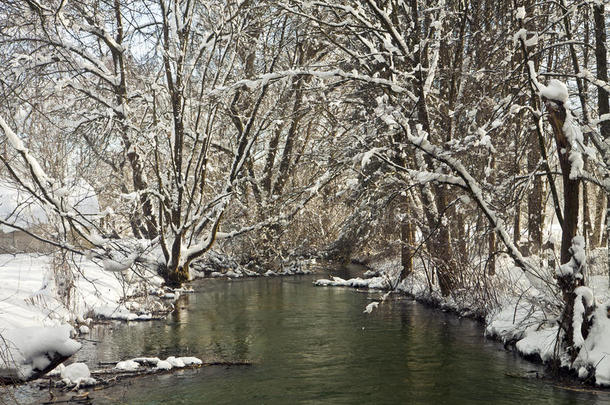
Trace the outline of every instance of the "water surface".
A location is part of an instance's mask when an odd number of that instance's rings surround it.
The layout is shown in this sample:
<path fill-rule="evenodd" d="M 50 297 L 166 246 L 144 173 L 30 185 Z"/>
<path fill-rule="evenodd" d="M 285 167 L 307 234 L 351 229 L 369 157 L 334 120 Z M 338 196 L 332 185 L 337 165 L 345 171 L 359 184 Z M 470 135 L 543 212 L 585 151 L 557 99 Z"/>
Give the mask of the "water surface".
<path fill-rule="evenodd" d="M 610 393 L 568 390 L 550 382 L 511 376 L 542 368 L 521 359 L 498 344 L 482 338 L 483 330 L 480 324 L 432 309 L 404 298 L 394 299 L 381 305 L 370 315 L 361 312 L 371 299 L 379 298 L 379 292 L 361 292 L 345 288 L 313 287 L 312 282 L 319 275 L 282 278 L 260 278 L 234 281 L 204 280 L 193 285 L 197 293 L 181 298 L 174 314 L 164 321 L 124 324 L 95 329 L 88 344 L 78 355 L 80 361 L 87 361 L 91 368 L 98 368 L 97 361 L 113 361 L 139 356 L 195 355 L 204 359 L 245 360 L 254 362 L 253 366 L 209 367 L 166 375 L 133 379 L 111 388 L 91 393 L 95 403 L 138 404 L 395 404 L 530 404 L 610 403 Z"/>

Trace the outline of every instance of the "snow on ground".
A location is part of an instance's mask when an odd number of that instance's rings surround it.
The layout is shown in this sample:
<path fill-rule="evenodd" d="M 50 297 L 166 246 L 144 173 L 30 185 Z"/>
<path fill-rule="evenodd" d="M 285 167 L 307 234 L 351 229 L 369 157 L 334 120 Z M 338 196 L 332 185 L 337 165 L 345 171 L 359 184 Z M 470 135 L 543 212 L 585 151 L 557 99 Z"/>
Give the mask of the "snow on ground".
<path fill-rule="evenodd" d="M 11 255 L 0 255 L 0 277 L 3 281 L 0 285 L 0 331 L 21 327 L 48 326 L 71 322 L 88 316 L 127 320 L 151 319 L 151 310 L 162 309 L 154 299 L 144 303 L 125 298 L 144 293 L 148 290 L 160 287 L 163 279 L 151 274 L 146 276 L 146 283 L 127 282 L 132 275 L 125 272 L 117 273 L 104 271 L 102 265 L 82 257 L 75 257 L 70 263 L 57 265 L 52 255 L 21 254 Z"/>
<path fill-rule="evenodd" d="M 81 344 L 70 338 L 72 327 L 68 325 L 54 327 L 37 327 L 19 328 L 6 330 L 2 333 L 3 345 L 0 361 L 3 376 L 25 380 L 48 369 L 54 361 L 60 361 L 64 358 L 70 356 L 80 349 Z"/>
<path fill-rule="evenodd" d="M 60 356 L 68 357 L 80 348 L 80 344 L 70 338 L 70 334 L 77 334 L 72 325 L 77 325 L 79 333 L 84 334 L 89 332 L 87 316 L 126 320 L 144 320 L 153 318 L 151 311 L 166 309 L 157 297 L 149 292 L 160 295 L 161 277 L 147 273 L 141 282 L 130 270 L 118 273 L 105 271 L 102 264 L 77 255 L 67 261 L 58 261 L 58 256 L 37 254 L 1 254 L 0 261 L 0 335 L 4 340 L 0 345 L 1 360 L 0 368 L 10 375 L 15 371 L 19 378 L 26 379 L 48 366 L 50 362 Z M 85 383 L 88 380 L 77 381 L 70 379 L 74 384 Z"/>
<path fill-rule="evenodd" d="M 547 363 L 558 356 L 561 364 L 571 369 L 583 379 L 593 375 L 597 385 L 610 387 L 610 296 L 605 249 L 598 249 L 589 253 L 587 260 L 588 273 L 586 277 L 586 283 L 594 295 L 596 305 L 595 322 L 589 334 L 585 339 L 578 357 L 572 363 L 566 354 L 558 350 L 557 340 L 561 337 L 557 323 L 559 316 L 560 294 L 556 288 L 552 269 L 542 269 L 538 277 L 526 274 L 518 268 L 506 257 L 498 257 L 496 275 L 487 277 L 486 284 L 494 286 L 487 290 L 494 291 L 493 296 L 485 296 L 485 289 L 472 286 L 463 290 L 457 289 L 448 297 L 442 297 L 437 285 L 430 282 L 431 276 L 416 264 L 416 270 L 398 285 L 396 289 L 421 301 L 432 302 L 442 308 L 452 310 L 461 315 L 483 317 L 486 325 L 486 335 L 514 345 L 518 352 L 529 357 L 538 357 Z M 392 258 L 372 263 L 373 270 L 365 273 L 364 278 L 354 278 L 346 280 L 336 277 L 314 281 L 315 286 L 338 286 L 387 290 L 395 284 L 400 270 L 400 258 Z M 363 309 L 365 313 L 372 313 L 375 302 Z"/>

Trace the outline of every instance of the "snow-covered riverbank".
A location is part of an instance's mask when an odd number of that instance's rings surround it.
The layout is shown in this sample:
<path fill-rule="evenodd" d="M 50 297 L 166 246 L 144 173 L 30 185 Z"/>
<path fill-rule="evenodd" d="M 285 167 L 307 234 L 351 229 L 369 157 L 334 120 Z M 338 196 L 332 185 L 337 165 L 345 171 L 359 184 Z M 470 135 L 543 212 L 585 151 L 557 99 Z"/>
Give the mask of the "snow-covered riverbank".
<path fill-rule="evenodd" d="M 458 314 L 484 320 L 486 335 L 514 347 L 523 356 L 549 363 L 558 361 L 561 366 L 570 370 L 581 379 L 602 386 L 610 387 L 610 320 L 607 315 L 610 304 L 610 293 L 608 289 L 608 276 L 604 274 L 606 251 L 601 249 L 589 257 L 589 270 L 587 284 L 592 292 L 596 304 L 595 323 L 589 335 L 585 337 L 578 357 L 572 362 L 569 355 L 561 350 L 557 340 L 561 338 L 558 325 L 560 292 L 556 290 L 551 272 L 540 279 L 528 275 L 512 265 L 509 259 L 499 260 L 496 274 L 488 277 L 478 285 L 473 284 L 469 288 L 457 289 L 449 296 L 443 298 L 437 285 L 430 282 L 431 275 L 421 267 L 396 286 L 396 280 L 400 271 L 400 259 L 392 259 L 376 261 L 369 265 L 373 270 L 358 278 L 344 279 L 336 277 L 314 281 L 316 286 L 338 286 L 375 289 L 384 291 L 391 290 L 411 296 L 418 300 Z M 364 311 L 370 313 L 375 312 L 373 307 L 367 307 Z M 385 294 L 378 303 L 382 306 Z M 493 296 L 487 291 L 494 291 Z"/>
<path fill-rule="evenodd" d="M 0 335 L 5 339 L 1 346 L 0 369 L 8 370 L 7 377 L 25 380 L 36 376 L 61 360 L 69 357 L 81 347 L 74 339 L 78 335 L 87 335 L 92 322 L 98 319 L 112 319 L 126 321 L 144 321 L 161 318 L 173 309 L 173 304 L 186 289 L 169 289 L 163 285 L 163 279 L 156 274 L 153 266 L 144 265 L 119 271 L 109 271 L 106 263 L 79 256 L 67 258 L 56 254 L 0 254 Z M 261 276 L 268 277 L 312 273 L 300 262 L 277 271 L 255 272 L 249 270 L 223 255 L 212 252 L 191 274 L 192 278 L 237 278 Z"/>
<path fill-rule="evenodd" d="M 69 259 L 53 254 L 2 254 L 0 259 L 0 334 L 4 340 L 2 348 L 3 369 L 13 369 L 10 375 L 19 379 L 28 379 L 36 375 L 57 359 L 69 357 L 81 347 L 73 338 L 78 334 L 87 335 L 92 320 L 100 318 L 131 321 L 155 319 L 171 310 L 171 301 L 179 296 L 174 291 L 170 297 L 162 287 L 163 279 L 143 268 L 144 274 L 132 271 L 114 272 L 107 271 L 102 263 L 76 256 Z"/>

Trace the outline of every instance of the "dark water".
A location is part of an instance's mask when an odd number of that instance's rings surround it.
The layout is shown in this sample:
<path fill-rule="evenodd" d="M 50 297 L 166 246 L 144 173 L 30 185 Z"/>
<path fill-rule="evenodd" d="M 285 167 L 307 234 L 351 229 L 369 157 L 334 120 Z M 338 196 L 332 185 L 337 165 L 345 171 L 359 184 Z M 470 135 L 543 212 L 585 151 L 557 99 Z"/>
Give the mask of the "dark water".
<path fill-rule="evenodd" d="M 111 388 L 90 393 L 96 403 L 145 404 L 409 404 L 565 404 L 610 403 L 610 392 L 582 392 L 562 388 L 552 382 L 508 376 L 541 369 L 504 350 L 501 345 L 484 339 L 480 324 L 431 309 L 406 299 L 393 300 L 385 303 L 369 315 L 362 313 L 365 305 L 381 294 L 342 288 L 313 287 L 311 283 L 318 275 L 287 278 L 261 278 L 235 281 L 207 280 L 194 285 L 196 293 L 182 298 L 175 314 L 165 321 L 116 325 L 112 328 L 98 328 L 90 337 L 98 343 L 91 343 L 79 353 L 80 360 L 88 362 L 91 368 L 97 368 L 97 361 L 114 361 L 142 355 L 160 356 L 193 354 L 204 359 L 247 360 L 255 363 L 248 367 L 208 367 L 160 376 L 133 379 Z"/>

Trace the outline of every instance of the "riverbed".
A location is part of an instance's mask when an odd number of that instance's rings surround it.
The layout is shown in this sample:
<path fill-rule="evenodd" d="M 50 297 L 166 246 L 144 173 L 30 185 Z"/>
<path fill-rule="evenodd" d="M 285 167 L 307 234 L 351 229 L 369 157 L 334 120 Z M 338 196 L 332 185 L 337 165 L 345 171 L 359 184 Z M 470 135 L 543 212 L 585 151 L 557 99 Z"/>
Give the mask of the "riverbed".
<path fill-rule="evenodd" d="M 313 287 L 312 280 L 329 275 L 323 272 L 316 275 L 285 277 L 266 277 L 238 280 L 201 280 L 193 284 L 195 293 L 184 296 L 177 302 L 176 311 L 164 321 L 120 323 L 95 327 L 75 360 L 88 362 L 90 369 L 99 368 L 99 362 L 110 362 L 140 356 L 195 355 L 205 360 L 250 361 L 252 366 L 210 367 L 124 381 L 113 387 L 89 393 L 94 403 L 135 404 L 370 404 L 497 404 L 534 403 L 539 404 L 610 403 L 610 392 L 569 389 L 551 381 L 525 377 L 544 373 L 543 368 L 522 359 L 499 344 L 483 338 L 483 327 L 479 323 L 426 307 L 405 297 L 394 297 L 369 314 L 362 313 L 367 304 L 381 296 L 379 292 L 327 287 Z M 41 401 L 49 396 L 31 391 L 20 393 L 20 399 Z"/>

